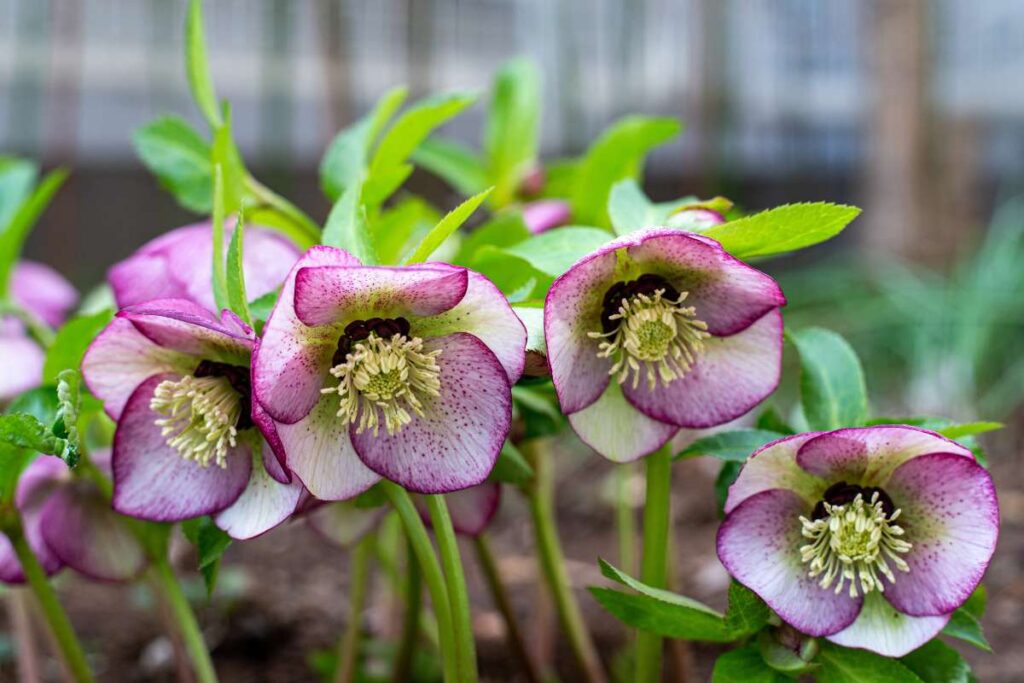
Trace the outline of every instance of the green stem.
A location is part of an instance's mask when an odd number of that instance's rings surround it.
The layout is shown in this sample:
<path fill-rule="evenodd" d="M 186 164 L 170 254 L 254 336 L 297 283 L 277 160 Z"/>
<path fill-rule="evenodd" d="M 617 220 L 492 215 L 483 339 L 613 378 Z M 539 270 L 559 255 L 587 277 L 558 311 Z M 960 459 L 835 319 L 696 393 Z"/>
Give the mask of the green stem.
<path fill-rule="evenodd" d="M 619 546 L 619 559 L 620 567 L 628 574 L 635 575 L 637 556 L 637 529 L 634 503 L 631 486 L 635 469 L 632 463 L 627 463 L 615 468 L 616 488 L 616 523 Z"/>
<path fill-rule="evenodd" d="M 168 606 L 177 624 L 195 673 L 198 683 L 216 683 L 217 676 L 196 618 L 166 557 L 152 557 L 152 570 L 153 578 Z"/>
<path fill-rule="evenodd" d="M 319 243 L 322 231 L 319 225 L 300 209 L 283 197 L 279 195 L 252 176 L 247 176 L 246 181 L 246 188 L 259 200 L 274 209 L 285 218 L 294 227 L 287 232 L 301 247 L 305 248 Z"/>
<path fill-rule="evenodd" d="M 571 647 L 584 673 L 584 678 L 590 683 L 603 683 L 607 680 L 596 648 L 585 625 L 580 608 L 572 590 L 565 564 L 565 560 L 557 532 L 553 507 L 553 471 L 546 445 L 542 440 L 535 439 L 521 444 L 521 450 L 530 461 L 534 471 L 533 488 L 527 493 L 541 566 L 547 582 L 553 596 L 562 626 L 568 636 Z"/>
<path fill-rule="evenodd" d="M 452 621 L 451 606 L 443 573 L 424 524 L 407 491 L 393 482 L 383 480 L 380 485 L 401 519 L 407 535 L 422 569 L 437 619 L 441 650 L 442 663 L 445 683 L 455 683 L 459 680 L 458 673 L 457 647 Z"/>
<path fill-rule="evenodd" d="M 469 683 L 478 680 L 474 635 L 471 611 L 462 562 L 455 533 L 446 502 L 442 495 L 429 495 L 425 497 L 445 576 L 452 609 L 453 624 L 458 648 L 460 680 Z"/>
<path fill-rule="evenodd" d="M 541 683 L 544 679 L 526 648 L 519 622 L 506 589 L 486 535 L 482 534 L 473 539 L 477 557 L 495 604 L 505 620 L 508 644 L 520 660 L 526 680 L 530 683 Z"/>
<path fill-rule="evenodd" d="M 417 646 L 422 610 L 422 594 L 423 580 L 420 566 L 411 543 L 407 543 L 406 563 L 405 606 L 400 642 L 395 659 L 392 675 L 393 683 L 403 683 L 411 679 L 412 667 Z"/>
<path fill-rule="evenodd" d="M 55 592 L 47 579 L 45 572 L 28 543 L 19 520 L 15 520 L 7 531 L 8 537 L 12 544 L 26 579 L 36 598 L 52 633 L 57 643 L 63 659 L 73 680 L 77 682 L 90 682 L 94 680 L 81 645 L 65 612 L 59 602 Z"/>
<path fill-rule="evenodd" d="M 33 313 L 9 301 L 0 301 L 0 315 L 9 315 L 19 320 L 25 327 L 30 337 L 43 349 L 48 349 L 53 343 L 55 339 L 55 331 Z"/>
<path fill-rule="evenodd" d="M 356 545 L 350 560 L 349 597 L 350 606 L 347 626 L 339 645 L 339 653 L 334 679 L 336 683 L 352 683 L 357 679 L 359 646 L 362 623 L 362 617 L 368 585 L 370 562 L 373 553 L 374 537 L 369 534 Z"/>
<path fill-rule="evenodd" d="M 646 493 L 643 524 L 643 552 L 641 568 L 641 580 L 648 585 L 657 588 L 665 588 L 667 575 L 667 552 L 670 516 L 671 453 L 666 446 L 646 457 Z M 637 636 L 636 683 L 655 683 L 660 680 L 663 646 L 661 637 L 641 629 Z"/>

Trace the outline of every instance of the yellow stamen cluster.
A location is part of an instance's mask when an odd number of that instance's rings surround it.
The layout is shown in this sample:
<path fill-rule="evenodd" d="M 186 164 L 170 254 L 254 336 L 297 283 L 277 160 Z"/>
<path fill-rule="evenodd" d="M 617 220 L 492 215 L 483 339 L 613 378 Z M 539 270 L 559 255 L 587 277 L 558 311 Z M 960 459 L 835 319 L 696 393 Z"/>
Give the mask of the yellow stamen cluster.
<path fill-rule="evenodd" d="M 438 396 L 440 391 L 439 368 L 436 360 L 442 350 L 423 352 L 423 340 L 417 337 L 410 339 L 398 333 L 385 340 L 372 332 L 366 339 L 356 342 L 342 363 L 332 368 L 330 374 L 340 380 L 339 386 L 321 389 L 324 394 L 337 393 L 341 399 L 337 415 L 349 424 L 357 424 L 357 434 L 370 428 L 376 437 L 382 423 L 389 434 L 394 434 L 412 420 L 412 413 L 423 416 L 422 398 Z"/>
<path fill-rule="evenodd" d="M 201 467 L 207 467 L 212 462 L 225 469 L 228 450 L 237 445 L 237 424 L 242 412 L 241 397 L 225 377 L 196 377 L 188 375 L 179 380 L 165 380 L 158 385 L 150 402 L 150 409 L 165 416 L 155 421 L 169 445 L 177 450 L 183 458 L 197 462 Z"/>
<path fill-rule="evenodd" d="M 695 307 L 682 305 L 689 293 L 684 292 L 674 301 L 664 299 L 665 289 L 658 289 L 652 294 L 638 294 L 631 298 L 622 300 L 617 313 L 610 316 L 610 320 L 619 324 L 610 332 L 589 332 L 591 338 L 604 340 L 599 345 L 598 356 L 615 361 L 609 371 L 621 385 L 632 375 L 632 387 L 637 388 L 641 375 L 645 375 L 648 387 L 653 389 L 659 381 L 664 385 L 683 377 L 691 368 L 698 354 L 704 350 L 703 340 L 709 337 L 706 323 L 697 319 Z"/>
<path fill-rule="evenodd" d="M 809 563 L 809 578 L 820 576 L 819 586 L 827 589 L 836 580 L 835 593 L 839 594 L 848 580 L 850 597 L 857 597 L 859 582 L 860 593 L 867 594 L 874 590 L 885 592 L 880 574 L 895 584 L 895 576 L 889 565 L 889 561 L 902 572 L 909 572 L 909 566 L 900 555 L 909 552 L 913 545 L 899 537 L 904 535 L 903 528 L 893 523 L 901 514 L 898 508 L 888 517 L 876 491 L 867 503 L 859 493 L 850 504 L 840 505 L 823 504 L 828 515 L 814 521 L 801 517 L 802 535 L 811 542 L 801 547 L 802 562 Z"/>

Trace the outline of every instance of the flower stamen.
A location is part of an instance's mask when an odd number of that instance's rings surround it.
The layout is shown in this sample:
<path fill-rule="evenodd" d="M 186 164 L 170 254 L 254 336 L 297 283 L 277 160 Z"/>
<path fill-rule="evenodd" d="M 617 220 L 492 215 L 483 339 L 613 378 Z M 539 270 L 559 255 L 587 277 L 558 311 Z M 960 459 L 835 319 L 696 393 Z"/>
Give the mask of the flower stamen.
<path fill-rule="evenodd" d="M 168 444 L 179 452 L 184 459 L 193 461 L 206 468 L 212 463 L 226 469 L 228 451 L 237 445 L 238 429 L 243 418 L 243 403 L 241 394 L 237 391 L 228 377 L 187 375 L 178 380 L 164 380 L 156 388 L 149 404 L 153 411 L 165 416 L 155 420 Z"/>
<path fill-rule="evenodd" d="M 826 500 L 819 504 L 823 509 L 823 515 L 812 520 L 801 516 L 802 535 L 811 542 L 800 548 L 802 562 L 809 565 L 808 577 L 821 577 L 819 584 L 822 588 L 828 588 L 835 582 L 835 593 L 839 594 L 848 580 L 850 597 L 858 597 L 858 583 L 860 593 L 867 594 L 874 590 L 885 592 L 881 575 L 891 584 L 896 582 L 890 562 L 900 571 L 909 573 L 909 566 L 901 556 L 911 550 L 912 544 L 902 539 L 905 529 L 894 523 L 900 515 L 901 509 L 895 509 L 888 515 L 880 490 L 874 490 L 869 501 L 865 502 L 863 493 L 857 493 L 852 502 L 834 505 Z"/>
<path fill-rule="evenodd" d="M 321 389 L 322 394 L 337 393 L 341 399 L 337 415 L 348 424 L 356 424 L 357 434 L 371 428 L 375 437 L 383 424 L 388 434 L 394 434 L 411 421 L 413 413 L 423 416 L 423 398 L 440 396 L 439 368 L 436 360 L 442 350 L 423 351 L 423 339 L 416 337 L 410 338 L 397 332 L 388 337 L 381 337 L 374 330 L 363 339 L 353 342 L 343 361 L 333 367 L 329 373 L 340 380 L 338 386 Z"/>

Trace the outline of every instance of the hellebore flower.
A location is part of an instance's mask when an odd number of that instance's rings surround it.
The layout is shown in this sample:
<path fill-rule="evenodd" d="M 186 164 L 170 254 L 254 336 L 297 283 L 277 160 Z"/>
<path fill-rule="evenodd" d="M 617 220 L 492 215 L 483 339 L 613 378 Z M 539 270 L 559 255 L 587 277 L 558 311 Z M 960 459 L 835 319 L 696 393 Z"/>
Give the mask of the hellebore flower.
<path fill-rule="evenodd" d="M 553 228 L 567 224 L 571 217 L 571 209 L 568 203 L 562 200 L 554 199 L 544 199 L 528 203 L 522 209 L 522 219 L 531 234 L 539 234 Z"/>
<path fill-rule="evenodd" d="M 219 318 L 191 301 L 170 299 L 153 301 L 124 309 L 92 343 L 82 363 L 83 376 L 92 393 L 102 400 L 109 415 L 118 422 L 113 449 L 114 508 L 123 514 L 154 521 L 175 521 L 211 514 L 216 524 L 235 538 L 249 538 L 265 532 L 287 518 L 294 511 L 302 488 L 282 466 L 280 450 L 273 426 L 252 399 L 249 364 L 256 342 L 253 331 L 227 310 Z"/>
<path fill-rule="evenodd" d="M 114 265 L 107 274 L 118 307 L 125 307 L 157 299 L 177 298 L 193 301 L 209 311 L 216 308 L 211 286 L 213 254 L 212 224 L 208 222 L 175 229 L 145 244 L 130 257 Z M 301 252 L 292 243 L 278 234 L 256 226 L 247 226 L 244 237 L 243 254 L 243 269 L 248 295 L 254 300 L 278 288 Z M 234 228 L 233 224 L 225 227 L 225 241 L 229 240 Z"/>
<path fill-rule="evenodd" d="M 843 646 L 867 649 L 886 656 L 903 656 L 934 637 L 978 585 L 992 556 L 998 535 L 999 513 L 992 479 L 968 449 L 931 432 L 904 426 L 878 426 L 788 437 L 764 446 L 750 457 L 728 494 L 725 519 L 718 532 L 717 553 L 730 574 L 760 596 L 786 622 L 806 634 L 825 637 Z"/>
<path fill-rule="evenodd" d="M 59 274 L 44 264 L 27 261 L 21 261 L 15 265 L 11 277 L 11 298 L 16 305 L 52 327 L 59 326 L 78 299 L 77 291 Z M 16 360 L 0 363 L 0 403 L 42 383 L 44 353 L 37 343 L 28 337 L 22 324 L 12 317 L 0 318 L 0 358 Z"/>
<path fill-rule="evenodd" d="M 510 385 L 522 374 L 525 356 L 526 331 L 500 291 L 487 278 L 462 268 L 436 263 L 397 267 L 365 267 L 348 252 L 328 247 L 313 247 L 296 263 L 266 324 L 262 342 L 253 362 L 253 395 L 275 422 L 287 457 L 287 466 L 316 497 L 328 500 L 346 500 L 369 488 L 383 476 L 417 493 L 449 492 L 478 484 L 489 475 L 509 429 L 511 417 Z"/>
<path fill-rule="evenodd" d="M 776 388 L 781 371 L 783 294 L 774 279 L 728 255 L 715 240 L 676 230 L 657 228 L 640 231 L 615 240 L 577 262 L 551 286 L 545 306 L 544 324 L 549 366 L 561 406 L 580 438 L 603 456 L 618 462 L 632 461 L 661 447 L 681 428 L 706 428 L 727 422 L 749 411 Z"/>
<path fill-rule="evenodd" d="M 53 574 L 65 565 L 92 579 L 104 581 L 128 580 L 137 576 L 146 566 L 146 558 L 127 525 L 126 520 L 111 509 L 109 502 L 93 482 L 73 475 L 62 461 L 54 457 L 40 456 L 29 465 L 20 477 L 16 494 L 16 505 L 19 509 L 26 538 L 47 574 Z M 0 580 L 10 583 L 20 583 L 25 581 L 20 564 L 8 539 L 3 535 L 0 539 Z M 100 471 L 109 474 L 109 451 L 95 453 L 91 459 Z"/>

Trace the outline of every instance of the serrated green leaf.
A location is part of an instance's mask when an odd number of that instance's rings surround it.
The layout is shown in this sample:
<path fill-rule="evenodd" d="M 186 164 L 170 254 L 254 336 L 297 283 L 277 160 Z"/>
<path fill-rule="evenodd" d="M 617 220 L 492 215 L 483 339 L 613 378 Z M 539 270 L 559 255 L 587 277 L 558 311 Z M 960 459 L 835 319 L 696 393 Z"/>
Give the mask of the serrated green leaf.
<path fill-rule="evenodd" d="M 505 62 L 496 75 L 484 133 L 483 146 L 488 175 L 496 189 L 491 199 L 494 206 L 501 207 L 512 201 L 517 192 L 522 176 L 536 163 L 540 112 L 540 91 L 539 76 L 533 63 L 525 58 L 516 58 Z"/>
<path fill-rule="evenodd" d="M 38 177 L 39 167 L 32 161 L 15 157 L 0 155 L 0 233 L 2 233 L 18 208 L 29 196 Z"/>
<path fill-rule="evenodd" d="M 815 661 L 822 666 L 814 673 L 820 683 L 862 683 L 866 681 L 885 681 L 889 683 L 922 683 L 921 679 L 912 671 L 898 661 L 864 650 L 843 648 L 826 641 L 821 643 L 821 650 Z"/>
<path fill-rule="evenodd" d="M 137 153 L 144 164 L 157 178 L 161 186 L 173 195 L 184 208 L 197 213 L 209 213 L 212 207 L 211 147 L 185 120 L 175 116 L 166 116 L 158 119 L 136 130 L 132 136 Z"/>
<path fill-rule="evenodd" d="M 962 607 L 953 613 L 948 624 L 942 629 L 942 634 L 965 641 L 977 648 L 987 652 L 992 652 L 991 646 L 984 634 L 979 618 L 966 609 Z"/>
<path fill-rule="evenodd" d="M 971 436 L 1001 429 L 1005 427 L 1003 423 L 988 421 L 979 421 L 976 422 L 957 424 L 942 428 L 937 430 L 941 435 L 953 440 L 958 440 L 964 437 Z"/>
<path fill-rule="evenodd" d="M 436 137 L 432 137 L 423 141 L 411 156 L 412 161 L 418 166 L 438 176 L 461 194 L 468 196 L 482 192 L 488 185 L 488 177 L 482 162 L 474 151 L 461 143 Z"/>
<path fill-rule="evenodd" d="M 68 174 L 65 169 L 56 169 L 45 176 L 39 184 L 23 202 L 17 207 L 6 226 L 0 234 L 0 299 L 6 298 L 9 290 L 10 278 L 13 268 L 21 253 L 24 244 L 37 220 L 65 180 Z"/>
<path fill-rule="evenodd" d="M 359 259 L 364 265 L 374 265 L 379 261 L 366 222 L 366 210 L 361 202 L 362 184 L 357 180 L 350 183 L 331 211 L 324 228 L 322 241 L 325 245 L 332 246 L 347 250 Z"/>
<path fill-rule="evenodd" d="M 771 615 L 771 611 L 761 598 L 744 586 L 735 581 L 731 581 L 728 593 L 728 606 L 725 617 L 726 626 L 734 639 L 746 636 L 762 629 L 768 622 Z"/>
<path fill-rule="evenodd" d="M 727 652 L 719 656 L 715 663 L 711 679 L 712 683 L 788 683 L 791 679 L 767 666 L 763 660 L 757 648 L 752 644 L 738 649 Z"/>
<path fill-rule="evenodd" d="M 728 461 L 744 462 L 753 451 L 770 442 L 781 438 L 785 435 L 776 432 L 757 429 L 742 429 L 719 433 L 699 439 L 677 454 L 675 459 L 708 455 Z"/>
<path fill-rule="evenodd" d="M 933 640 L 900 659 L 901 663 L 916 674 L 926 683 L 968 683 L 971 679 L 971 668 L 957 651 L 938 640 Z"/>
<path fill-rule="evenodd" d="M 226 291 L 228 303 L 231 310 L 249 326 L 253 326 L 253 319 L 249 309 L 245 283 L 244 266 L 244 241 L 245 223 L 243 217 L 243 213 L 239 210 L 234 231 L 228 248 L 226 270 Z"/>
<path fill-rule="evenodd" d="M 487 197 L 491 193 L 491 188 L 468 199 L 450 212 L 426 235 L 405 262 L 406 264 L 421 263 L 427 260 L 433 252 L 465 222 Z"/>
<path fill-rule="evenodd" d="M 226 533 L 216 526 L 212 519 L 208 517 L 200 517 L 182 522 L 182 529 L 187 539 L 196 547 L 198 568 L 203 577 L 208 597 L 212 595 L 215 587 L 222 555 L 231 544 L 232 540 Z"/>
<path fill-rule="evenodd" d="M 611 241 L 612 235 L 603 229 L 590 227 L 574 226 L 566 226 L 552 229 L 505 248 L 504 250 L 526 261 L 539 271 L 553 277 L 561 275 L 576 261 Z"/>
<path fill-rule="evenodd" d="M 721 617 L 712 615 L 702 610 L 680 605 L 643 594 L 630 594 L 608 588 L 590 587 L 589 591 L 602 607 L 628 626 L 666 637 L 708 642 L 727 642 L 731 639 Z"/>
<path fill-rule="evenodd" d="M 834 237 L 859 215 L 861 210 L 857 207 L 819 202 L 814 203 L 788 204 L 719 225 L 706 230 L 703 234 L 720 242 L 725 249 L 737 258 L 746 259 L 790 252 L 820 243 Z"/>
<path fill-rule="evenodd" d="M 801 372 L 800 381 L 801 403 L 805 417 L 811 430 L 822 431 L 863 425 L 867 418 L 867 394 L 863 371 L 857 355 L 845 340 L 834 332 L 820 328 L 810 328 L 788 334 L 800 354 Z"/>
<path fill-rule="evenodd" d="M 534 473 L 532 468 L 511 441 L 506 441 L 503 446 L 489 479 L 516 486 L 524 486 L 532 480 Z"/>
<path fill-rule="evenodd" d="M 43 381 L 46 385 L 55 383 L 60 372 L 67 369 L 79 369 L 84 354 L 98 333 L 112 320 L 113 313 L 109 308 L 93 314 L 76 316 L 71 319 L 57 331 L 53 344 L 47 349 L 43 372 Z"/>
<path fill-rule="evenodd" d="M 48 455 L 61 456 L 67 447 L 68 442 L 52 433 L 50 426 L 42 423 L 35 416 L 22 413 L 0 415 L 0 443 L 4 444 L 15 449 L 24 449 Z"/>
<path fill-rule="evenodd" d="M 640 179 L 645 158 L 649 151 L 679 134 L 682 125 L 675 119 L 632 116 L 622 119 L 611 126 L 591 146 L 574 174 L 574 187 L 571 197 L 574 219 L 580 223 L 602 227 L 610 226 L 607 205 L 612 186 L 618 181 L 627 178 Z"/>
<path fill-rule="evenodd" d="M 197 106 L 212 129 L 219 128 L 222 122 L 210 73 L 206 49 L 201 0 L 191 0 L 186 21 L 185 49 L 186 53 L 186 71 L 191 92 Z"/>

